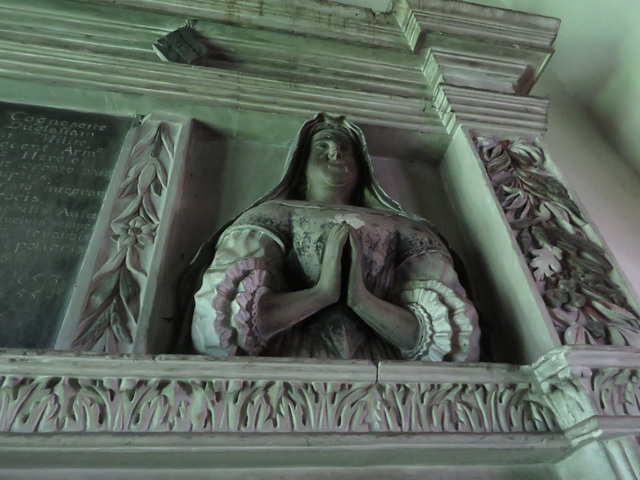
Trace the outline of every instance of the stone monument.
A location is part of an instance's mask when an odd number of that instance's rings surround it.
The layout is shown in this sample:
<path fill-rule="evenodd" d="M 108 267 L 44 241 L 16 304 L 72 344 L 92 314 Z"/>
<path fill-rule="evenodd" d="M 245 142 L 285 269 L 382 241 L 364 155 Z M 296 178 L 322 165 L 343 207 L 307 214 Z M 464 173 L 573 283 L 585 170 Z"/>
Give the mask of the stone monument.
<path fill-rule="evenodd" d="M 375 177 L 362 131 L 343 116 L 335 117 L 321 113 L 302 126 L 288 156 L 284 177 L 280 184 L 213 237 L 202 249 L 193 266 L 194 271 L 206 268 L 196 294 L 192 328 L 193 343 L 197 351 L 215 356 L 254 355 L 376 360 L 398 359 L 474 361 L 479 356 L 477 314 L 458 280 L 451 256 L 443 240 L 429 223 L 405 211 L 384 192 Z"/>

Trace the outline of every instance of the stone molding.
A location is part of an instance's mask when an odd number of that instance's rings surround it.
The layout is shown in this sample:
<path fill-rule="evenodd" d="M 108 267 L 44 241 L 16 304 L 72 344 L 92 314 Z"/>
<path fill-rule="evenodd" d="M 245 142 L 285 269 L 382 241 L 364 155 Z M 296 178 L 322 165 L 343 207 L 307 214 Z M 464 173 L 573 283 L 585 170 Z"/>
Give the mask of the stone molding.
<path fill-rule="evenodd" d="M 530 65 L 525 61 L 515 60 L 493 56 L 473 55 L 451 49 L 433 47 L 428 49 L 424 68 L 424 72 L 428 85 L 436 85 L 443 84 L 456 87 L 473 88 L 499 93 L 520 95 L 527 92 L 533 79 Z"/>
<path fill-rule="evenodd" d="M 438 0 L 401 0 L 396 5 L 394 14 L 405 33 L 410 46 L 418 51 L 424 51 L 426 56 L 425 74 L 429 85 L 434 87 L 440 83 L 505 93 L 527 95 L 550 59 L 560 23 L 557 19 L 483 6 L 465 2 L 445 2 Z"/>
<path fill-rule="evenodd" d="M 250 0 L 239 2 L 231 0 L 98 0 L 90 2 L 100 6 L 124 8 L 153 13 L 168 13 L 182 19 L 191 19 L 211 21 L 258 29 L 289 32 L 293 29 L 297 35 L 333 39 L 337 38 L 349 42 L 354 42 L 369 46 L 406 48 L 405 37 L 390 16 L 385 14 L 375 14 L 371 9 L 332 2 L 301 2 L 294 0 L 280 0 L 272 1 Z"/>
<path fill-rule="evenodd" d="M 578 442 L 594 436 L 612 437 L 634 435 L 640 430 L 640 392 L 638 377 L 640 370 L 640 351 L 630 348 L 591 346 L 573 346 L 556 349 L 538 361 L 533 367 L 549 402 L 549 406 L 553 410 L 568 438 Z"/>
<path fill-rule="evenodd" d="M 355 119 L 366 119 L 369 124 L 444 134 L 438 116 L 430 112 L 419 62 L 402 43 L 399 48 L 383 50 L 373 59 L 366 48 L 372 41 L 367 31 L 374 28 L 373 38 L 384 38 L 381 28 L 404 39 L 392 18 L 366 16 L 366 9 L 319 2 L 296 4 L 296 22 L 307 25 L 306 30 L 281 20 L 291 13 L 286 2 L 182 2 L 118 1 L 117 6 L 131 14 L 120 22 L 113 21 L 109 8 L 116 8 L 113 2 L 59 1 L 74 13 L 61 13 L 50 5 L 33 6 L 26 14 L 22 5 L 3 4 L 0 8 L 0 25 L 13 33 L 10 38 L 0 41 L 1 65 L 4 77 L 22 81 L 37 81 L 93 90 L 106 90 L 122 94 L 151 96 L 173 102 L 177 101 L 224 108 L 307 116 L 318 111 L 341 112 Z M 162 62 L 150 47 L 159 37 L 184 24 L 186 18 L 200 18 L 198 29 L 223 50 L 229 50 L 232 59 L 198 67 Z M 333 30 L 345 30 L 350 15 L 356 23 L 345 39 Z M 324 18 L 334 18 L 336 28 L 327 28 Z M 306 37 L 313 32 L 323 32 L 326 38 Z M 274 24 L 264 31 L 262 23 Z M 262 9 L 263 17 L 255 14 Z"/>
<path fill-rule="evenodd" d="M 520 370 L 504 365 L 483 366 L 391 363 L 380 381 L 377 367 L 369 362 L 315 362 L 290 359 L 244 359 L 220 360 L 204 357 L 100 357 L 83 354 L 52 353 L 44 355 L 7 353 L 2 358 L 0 427 L 2 431 L 17 433 L 82 432 L 292 432 L 353 433 L 362 432 L 445 433 L 511 433 L 558 432 L 557 421 L 537 392 L 534 375 L 526 367 Z M 418 375 L 422 381 L 405 381 Z M 113 375 L 125 371 L 127 375 Z"/>
<path fill-rule="evenodd" d="M 427 478 L 444 465 L 477 476 L 478 466 L 490 464 L 505 466 L 508 471 L 529 464 L 553 462 L 565 456 L 571 445 L 559 434 L 434 434 L 328 434 L 300 433 L 289 435 L 275 433 L 249 434 L 173 433 L 81 434 L 0 434 L 0 473 L 12 479 L 51 478 L 76 478 L 81 475 L 120 478 L 124 476 L 148 479 L 171 475 L 171 478 L 200 479 L 216 478 L 237 480 L 248 476 L 269 479 L 319 479 L 348 477 L 360 480 L 370 479 L 373 471 L 377 478 L 404 480 L 408 474 L 416 478 Z"/>
<path fill-rule="evenodd" d="M 399 0 L 395 9 L 399 24 L 403 26 L 410 44 L 414 45 L 417 41 L 415 30 L 416 26 L 422 31 L 470 38 L 483 42 L 504 44 L 516 48 L 529 48 L 551 52 L 560 24 L 560 19 L 495 8 L 464 2 L 454 2 L 438 0 Z"/>
<path fill-rule="evenodd" d="M 462 125 L 488 134 L 501 135 L 520 135 L 535 138 L 547 131 L 547 120 L 548 100 L 534 97 L 527 97 L 441 84 L 436 90 L 434 97 L 434 107 L 439 114 L 448 132 L 452 133 Z"/>
<path fill-rule="evenodd" d="M 385 362 L 375 365 L 365 361 L 316 362 L 294 359 L 217 359 L 195 356 L 104 356 L 84 354 L 5 351 L 0 358 L 0 431 L 17 434 L 58 433 L 224 432 L 229 433 L 328 433 L 495 434 L 562 433 L 575 443 L 589 441 L 604 434 L 611 437 L 628 435 L 640 429 L 640 391 L 637 380 L 640 365 L 640 352 L 628 349 L 623 351 L 605 347 L 563 347 L 551 352 L 531 367 L 494 364 L 418 364 L 407 362 Z"/>
<path fill-rule="evenodd" d="M 285 80 L 267 79 L 254 75 L 204 68 L 194 69 L 189 66 L 121 59 L 115 60 L 88 53 L 62 53 L 41 47 L 21 46 L 0 43 L 1 66 L 6 69 L 3 76 L 22 81 L 38 79 L 58 82 L 77 88 L 104 89 L 125 94 L 150 95 L 173 101 L 186 101 L 209 106 L 305 116 L 321 110 L 344 113 L 355 120 L 362 119 L 373 125 L 437 133 L 443 133 L 440 121 L 436 116 L 425 115 L 427 102 L 424 98 L 403 96 L 303 84 L 295 85 Z M 28 63 L 23 62 L 28 56 Z"/>
<path fill-rule="evenodd" d="M 231 2 L 171 0 L 151 1 L 126 0 L 86 2 L 81 0 L 61 0 L 36 4 L 25 11 L 19 0 L 9 0 L 0 7 L 0 26 L 12 34 L 0 41 L 0 64 L 4 77 L 19 82 L 32 82 L 135 96 L 151 96 L 170 102 L 178 101 L 229 109 L 305 116 L 321 110 L 348 114 L 352 119 L 373 125 L 443 135 L 442 105 L 432 108 L 434 82 L 506 92 L 526 93 L 546 63 L 557 27 L 555 19 L 523 15 L 492 8 L 440 0 L 425 2 L 398 2 L 394 12 L 375 14 L 367 8 L 322 2 Z M 161 36 L 185 24 L 187 18 L 229 58 L 196 67 L 162 62 L 152 51 L 151 44 Z M 414 53 L 406 42 L 402 17 L 408 15 L 421 19 L 417 28 L 439 33 Z M 515 45 L 505 46 L 494 32 L 506 18 L 518 34 Z M 535 26 L 543 29 L 542 43 L 532 50 L 527 36 Z M 127 11 L 127 17 L 115 22 L 109 8 Z M 485 109 L 486 119 L 497 113 L 489 102 L 474 108 Z M 479 21 L 471 21 L 467 9 L 478 9 Z M 291 13 L 292 3 L 296 13 L 294 23 L 281 21 Z M 367 54 L 370 45 L 381 47 L 374 57 Z M 463 72 L 470 80 L 460 80 Z"/>

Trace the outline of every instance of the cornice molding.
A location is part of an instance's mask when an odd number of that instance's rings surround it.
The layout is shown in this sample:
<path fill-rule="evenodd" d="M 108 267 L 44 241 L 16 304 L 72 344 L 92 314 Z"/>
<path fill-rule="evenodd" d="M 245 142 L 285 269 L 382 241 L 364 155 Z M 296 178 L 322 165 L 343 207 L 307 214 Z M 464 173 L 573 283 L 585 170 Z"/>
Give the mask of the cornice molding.
<path fill-rule="evenodd" d="M 424 69 L 424 73 L 428 85 L 436 86 L 442 84 L 453 86 L 471 88 L 499 93 L 522 95 L 529 90 L 533 72 L 529 62 L 494 56 L 476 54 L 472 55 L 442 48 L 434 47 L 428 49 Z"/>
<path fill-rule="evenodd" d="M 547 120 L 548 100 L 540 98 L 519 96 L 447 85 L 439 85 L 434 96 L 434 107 L 438 112 L 449 134 L 462 125 L 471 129 L 478 135 L 499 134 L 519 135 L 534 138 L 542 135 L 547 130 Z"/>
<path fill-rule="evenodd" d="M 160 98 L 233 109 L 245 109 L 273 113 L 305 115 L 322 110 L 335 113 L 343 113 L 357 120 L 363 120 L 372 125 L 443 134 L 443 129 L 436 115 L 428 115 L 428 100 L 423 97 L 410 97 L 303 83 L 297 84 L 281 79 L 266 79 L 258 75 L 200 67 L 109 57 L 91 53 L 73 52 L 41 46 L 25 45 L 0 41 L 0 66 L 4 77 L 27 81 L 35 80 L 52 85 L 57 83 L 78 88 L 107 90 L 126 94 L 155 96 Z"/>
<path fill-rule="evenodd" d="M 403 27 L 410 46 L 414 48 L 417 44 L 416 27 L 426 33 L 445 34 L 477 40 L 482 42 L 497 43 L 517 48 L 537 49 L 551 52 L 561 21 L 554 18 L 491 7 L 460 1 L 434 0 L 398 0 L 394 12 L 399 24 Z"/>
<path fill-rule="evenodd" d="M 202 0 L 77 0 L 35 1 L 26 12 L 19 0 L 9 0 L 0 7 L 0 29 L 8 34 L 0 43 L 0 67 L 6 78 L 51 86 L 58 84 L 73 88 L 99 90 L 223 108 L 303 116 L 321 110 L 343 113 L 371 125 L 444 135 L 452 129 L 452 118 L 440 97 L 432 96 L 432 89 L 440 84 L 472 89 L 477 101 L 449 100 L 458 120 L 513 125 L 520 131 L 544 131 L 537 119 L 521 120 L 520 108 L 509 104 L 507 116 L 484 91 L 521 94 L 527 92 L 550 55 L 557 20 L 445 0 L 399 1 L 393 13 L 377 15 L 365 8 L 321 2 L 267 2 L 247 0 L 241 2 Z M 151 43 L 184 23 L 188 19 L 195 19 L 199 30 L 237 60 L 196 67 L 162 62 L 152 51 Z M 422 51 L 410 52 L 405 37 L 414 26 L 419 32 L 436 33 Z M 502 36 L 514 33 L 512 44 L 500 44 Z M 542 38 L 534 42 L 536 27 L 541 28 Z M 381 47 L 371 56 L 372 47 Z M 486 112 L 477 114 L 479 106 Z"/>
<path fill-rule="evenodd" d="M 431 98 L 425 86 L 419 60 L 406 49 L 405 53 L 383 49 L 370 58 L 362 45 L 347 43 L 339 35 L 331 40 L 306 37 L 294 24 L 280 25 L 280 33 L 208 22 L 200 24 L 203 34 L 209 35 L 224 49 L 231 49 L 238 62 L 220 62 L 214 66 L 192 66 L 163 62 L 152 52 L 152 42 L 185 21 L 176 14 L 182 8 L 202 8 L 210 3 L 215 6 L 208 18 L 224 20 L 222 2 L 118 2 L 119 7 L 130 9 L 131 16 L 105 17 L 112 2 L 98 1 L 91 4 L 59 0 L 69 9 L 75 4 L 78 9 L 61 12 L 42 2 L 25 12 L 11 3 L 0 6 L 0 29 L 8 32 L 7 39 L 0 41 L 0 65 L 4 77 L 20 81 L 30 81 L 55 87 L 56 83 L 74 88 L 99 90 L 228 108 L 304 116 L 321 110 L 344 114 L 371 125 L 441 134 L 445 133 L 437 116 L 428 106 Z M 314 18 L 319 30 L 322 22 L 320 12 L 330 7 L 316 3 L 315 17 L 307 11 L 301 18 Z M 257 2 L 244 2 L 237 11 L 249 15 Z M 149 9 L 147 24 L 142 25 L 141 12 L 137 7 Z M 362 18 L 361 22 L 374 28 L 377 19 Z M 267 8 L 274 15 L 282 6 L 275 2 Z M 363 9 L 345 7 L 340 12 L 363 12 Z"/>
<path fill-rule="evenodd" d="M 391 15 L 385 14 L 378 15 L 368 8 L 329 2 L 302 2 L 294 0 L 265 1 L 261 0 L 71 0 L 57 0 L 80 4 L 91 4 L 90 8 L 97 7 L 127 9 L 144 12 L 166 14 L 176 18 L 216 22 L 245 27 L 290 33 L 318 38 L 337 39 L 381 47 L 398 48 L 407 48 L 403 32 L 398 29 Z"/>
<path fill-rule="evenodd" d="M 518 95 L 527 95 L 550 59 L 560 23 L 557 19 L 468 3 L 439 0 L 399 0 L 394 11 L 397 21 L 405 33 L 410 47 L 418 52 L 425 52 L 425 63 L 424 70 L 428 85 L 435 87 L 440 83 Z"/>

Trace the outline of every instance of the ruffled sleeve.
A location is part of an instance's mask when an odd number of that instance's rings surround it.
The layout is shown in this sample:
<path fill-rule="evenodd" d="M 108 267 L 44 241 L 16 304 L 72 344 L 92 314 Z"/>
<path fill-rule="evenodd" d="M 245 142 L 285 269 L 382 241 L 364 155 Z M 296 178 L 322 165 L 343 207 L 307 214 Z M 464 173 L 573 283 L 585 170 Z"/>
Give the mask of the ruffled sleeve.
<path fill-rule="evenodd" d="M 215 356 L 237 355 L 240 349 L 250 355 L 256 355 L 267 345 L 256 322 L 257 305 L 261 297 L 268 292 L 284 291 L 284 281 L 282 273 L 285 247 L 279 237 L 267 228 L 255 226 L 240 225 L 231 227 L 224 232 L 218 244 L 214 261 L 204 274 L 202 286 L 195 296 L 195 307 L 192 328 L 192 337 L 196 350 L 202 353 Z"/>
<path fill-rule="evenodd" d="M 426 251 L 413 255 L 397 267 L 395 275 L 397 302 L 412 313 L 418 319 L 420 328 L 418 341 L 412 349 L 401 352 L 404 358 L 428 361 L 477 361 L 479 354 L 479 334 L 477 313 L 472 303 L 468 300 L 453 268 L 453 262 L 445 251 Z"/>

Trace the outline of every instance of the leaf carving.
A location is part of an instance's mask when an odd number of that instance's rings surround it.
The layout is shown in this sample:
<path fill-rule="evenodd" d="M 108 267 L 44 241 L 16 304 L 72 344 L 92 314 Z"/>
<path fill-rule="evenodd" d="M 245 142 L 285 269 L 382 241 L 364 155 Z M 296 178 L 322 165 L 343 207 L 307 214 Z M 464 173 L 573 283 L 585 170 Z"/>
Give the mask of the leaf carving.
<path fill-rule="evenodd" d="M 157 127 L 144 133 L 132 150 L 130 158 L 132 164 L 120 186 L 118 196 L 121 201 L 111 223 L 113 244 L 110 254 L 93 276 L 91 291 L 75 333 L 72 349 L 100 349 L 104 351 L 118 351 L 122 345 L 130 345 L 133 341 L 140 311 L 141 282 L 147 277 L 147 270 L 142 263 L 150 258 L 139 253 L 153 244 L 160 219 L 156 204 L 166 191 L 168 175 L 163 159 L 173 159 L 174 145 L 168 125 L 160 122 Z"/>
<path fill-rule="evenodd" d="M 479 137 L 476 141 L 476 148 L 490 178 L 506 219 L 517 236 L 518 243 L 524 255 L 529 259 L 528 264 L 542 294 L 560 336 L 565 343 L 633 344 L 640 335 L 640 315 L 630 306 L 625 294 L 612 275 L 613 266 L 602 248 L 593 237 L 584 216 L 564 185 L 557 176 L 546 168 L 544 151 L 532 143 L 524 140 L 513 141 Z"/>
<path fill-rule="evenodd" d="M 546 247 L 541 249 L 536 249 L 532 251 L 534 258 L 530 263 L 534 270 L 534 277 L 538 280 L 544 280 L 545 277 L 549 277 L 561 271 L 561 266 L 559 260 L 563 257 L 560 249 L 556 247 Z"/>

